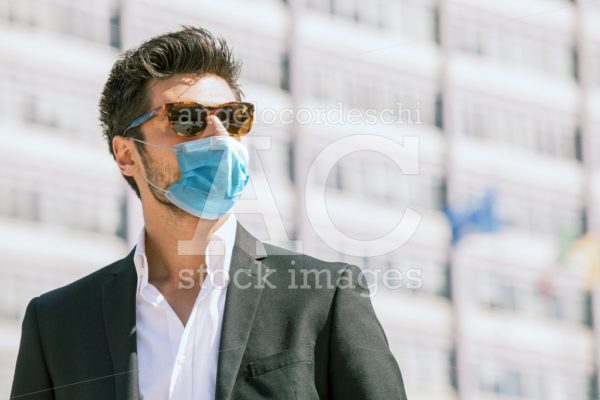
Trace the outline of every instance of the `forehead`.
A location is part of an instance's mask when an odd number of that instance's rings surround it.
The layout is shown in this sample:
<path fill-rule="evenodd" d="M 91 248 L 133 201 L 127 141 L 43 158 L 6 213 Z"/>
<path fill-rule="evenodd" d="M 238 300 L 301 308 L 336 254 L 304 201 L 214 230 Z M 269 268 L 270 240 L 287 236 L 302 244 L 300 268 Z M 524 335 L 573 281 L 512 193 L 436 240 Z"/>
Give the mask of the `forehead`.
<path fill-rule="evenodd" d="M 205 105 L 218 105 L 227 102 L 236 101 L 235 94 L 224 79 L 215 75 L 204 75 L 200 77 L 192 74 L 178 74 L 163 80 L 153 80 L 148 83 L 148 95 L 152 108 L 168 103 L 184 101 L 193 101 Z"/>

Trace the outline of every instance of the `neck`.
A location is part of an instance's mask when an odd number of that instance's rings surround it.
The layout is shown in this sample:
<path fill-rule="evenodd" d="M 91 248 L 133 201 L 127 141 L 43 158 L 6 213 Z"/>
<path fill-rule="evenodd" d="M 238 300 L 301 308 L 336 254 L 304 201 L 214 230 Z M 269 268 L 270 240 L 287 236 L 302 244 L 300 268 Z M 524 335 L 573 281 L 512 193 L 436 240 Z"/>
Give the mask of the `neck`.
<path fill-rule="evenodd" d="M 205 254 L 207 246 L 213 234 L 228 219 L 229 213 L 216 220 L 201 219 L 184 212 L 174 212 L 165 206 L 160 210 L 153 210 L 147 213 L 144 209 L 145 233 L 145 248 L 149 271 L 149 281 L 153 283 L 170 284 L 179 285 L 181 276 L 190 276 L 190 272 L 200 282 L 206 268 L 206 261 Z"/>

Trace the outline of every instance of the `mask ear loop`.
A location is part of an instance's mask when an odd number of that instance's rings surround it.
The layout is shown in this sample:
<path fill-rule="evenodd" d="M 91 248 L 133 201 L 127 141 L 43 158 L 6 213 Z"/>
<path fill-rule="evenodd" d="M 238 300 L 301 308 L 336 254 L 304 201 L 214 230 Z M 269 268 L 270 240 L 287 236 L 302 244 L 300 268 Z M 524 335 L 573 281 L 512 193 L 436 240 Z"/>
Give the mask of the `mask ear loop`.
<path fill-rule="evenodd" d="M 168 191 L 165 189 L 159 187 L 150 181 L 145 175 L 146 174 L 141 173 L 141 175 L 147 183 L 153 187 L 154 188 L 166 194 Z"/>
<path fill-rule="evenodd" d="M 128 137 L 128 139 L 151 146 L 162 149 L 167 150 L 174 151 L 176 150 L 169 146 L 166 146 L 150 143 L 139 139 Z M 149 180 L 144 173 L 140 173 L 143 178 L 149 185 L 165 194 L 169 191 L 168 190 L 161 188 Z"/>
<path fill-rule="evenodd" d="M 170 146 L 166 146 L 155 144 L 138 139 L 130 137 L 128 137 L 126 138 L 140 143 L 141 143 L 154 147 L 166 150 L 175 151 L 175 149 L 174 148 Z"/>

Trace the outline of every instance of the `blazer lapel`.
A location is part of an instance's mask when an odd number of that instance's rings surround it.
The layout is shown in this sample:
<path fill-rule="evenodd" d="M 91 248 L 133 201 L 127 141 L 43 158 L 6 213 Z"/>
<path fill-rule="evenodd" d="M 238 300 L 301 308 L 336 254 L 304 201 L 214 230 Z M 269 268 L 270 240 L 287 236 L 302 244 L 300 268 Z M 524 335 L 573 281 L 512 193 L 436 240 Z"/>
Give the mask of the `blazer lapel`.
<path fill-rule="evenodd" d="M 231 261 L 230 274 L 231 280 L 227 288 L 221 336 L 217 370 L 216 395 L 216 400 L 226 400 L 230 398 L 254 319 L 256 310 L 260 299 L 262 285 L 258 285 L 259 281 L 258 263 L 254 262 L 266 258 L 266 252 L 263 244 L 254 237 L 237 222 L 236 235 Z"/>
<path fill-rule="evenodd" d="M 109 347 L 113 363 L 116 400 L 138 400 L 139 396 L 136 333 L 135 297 L 137 284 L 137 276 L 133 262 L 133 251 L 115 267 L 114 276 L 103 285 L 103 308 L 104 320 Z"/>

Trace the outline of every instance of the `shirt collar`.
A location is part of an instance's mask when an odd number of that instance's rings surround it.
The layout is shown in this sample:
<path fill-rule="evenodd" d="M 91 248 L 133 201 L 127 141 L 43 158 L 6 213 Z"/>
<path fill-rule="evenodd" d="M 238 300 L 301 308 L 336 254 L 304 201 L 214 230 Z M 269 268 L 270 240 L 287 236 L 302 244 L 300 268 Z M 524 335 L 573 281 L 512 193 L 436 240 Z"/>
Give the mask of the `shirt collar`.
<path fill-rule="evenodd" d="M 224 258 L 222 267 L 225 274 L 229 273 L 234 244 L 236 235 L 237 225 L 237 220 L 234 214 L 230 213 L 225 223 L 214 232 L 207 248 L 207 264 L 209 274 L 215 267 L 210 261 L 211 250 L 216 253 L 223 247 L 219 244 L 224 243 Z M 137 275 L 137 292 L 140 292 L 148 283 L 148 264 L 145 249 L 145 227 L 142 227 L 137 239 L 134 256 L 134 263 Z"/>

